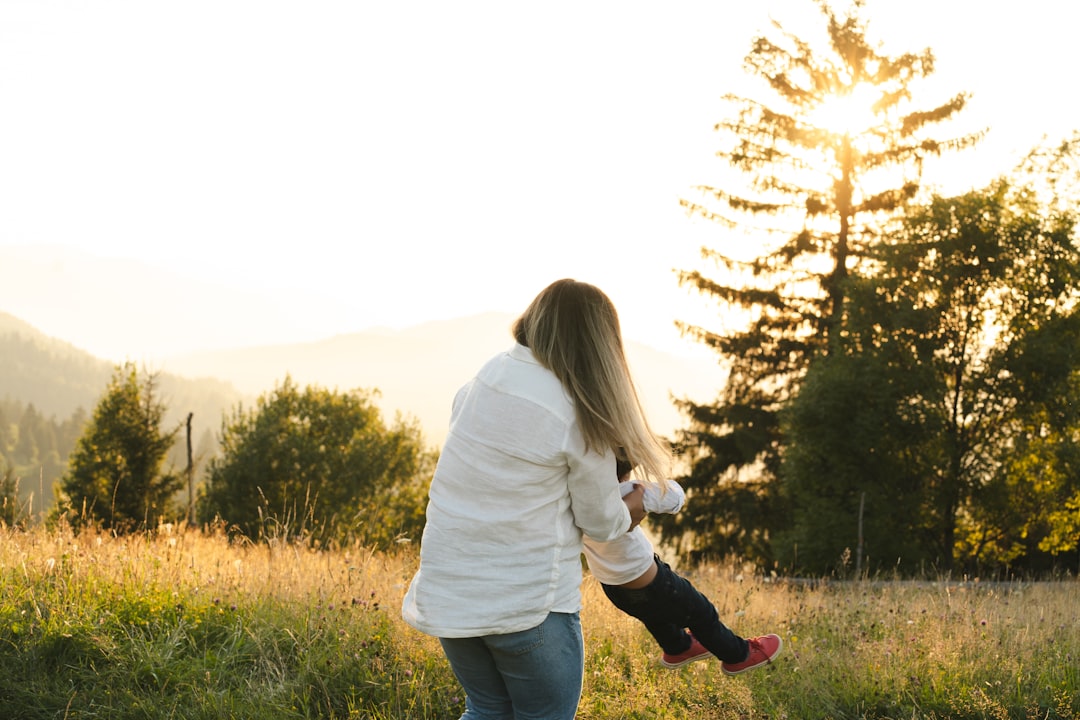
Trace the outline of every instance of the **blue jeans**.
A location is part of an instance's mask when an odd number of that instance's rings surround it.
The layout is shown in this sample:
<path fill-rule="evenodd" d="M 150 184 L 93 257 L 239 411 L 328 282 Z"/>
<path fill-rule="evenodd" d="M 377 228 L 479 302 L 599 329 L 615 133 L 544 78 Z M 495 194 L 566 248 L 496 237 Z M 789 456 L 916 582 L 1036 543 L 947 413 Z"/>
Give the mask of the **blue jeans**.
<path fill-rule="evenodd" d="M 721 661 L 740 662 L 746 659 L 749 649 L 747 641 L 734 633 L 722 623 L 712 602 L 684 578 L 675 573 L 668 565 L 656 557 L 658 573 L 650 584 L 641 589 L 629 589 L 617 586 L 601 585 L 610 602 L 625 613 L 640 620 L 654 637 L 665 653 L 677 655 L 689 649 L 691 642 L 686 627 L 700 643 Z"/>
<path fill-rule="evenodd" d="M 454 673 L 466 693 L 466 710 L 460 720 L 573 720 L 580 699 L 584 662 L 583 637 L 578 613 L 550 613 L 543 623 L 528 630 L 506 634 L 469 638 L 439 638 Z"/>

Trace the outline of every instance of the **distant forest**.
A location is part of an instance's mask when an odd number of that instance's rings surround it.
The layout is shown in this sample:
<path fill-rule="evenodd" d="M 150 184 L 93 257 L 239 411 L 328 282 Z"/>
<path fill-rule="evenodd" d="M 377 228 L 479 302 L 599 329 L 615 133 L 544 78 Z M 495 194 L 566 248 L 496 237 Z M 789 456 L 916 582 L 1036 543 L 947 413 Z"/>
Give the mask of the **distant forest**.
<path fill-rule="evenodd" d="M 110 379 L 115 366 L 69 344 L 47 336 L 13 316 L 0 312 L 0 481 L 6 485 L 17 482 L 20 513 L 36 518 L 53 503 L 53 486 L 67 471 L 67 460 Z M 233 386 L 215 379 L 190 380 L 161 372 L 157 379 L 161 398 L 168 409 L 165 421 L 167 428 L 183 424 L 189 412 L 193 414 L 193 447 L 196 461 L 209 458 L 217 449 L 216 434 L 226 413 L 245 399 Z M 186 464 L 186 436 L 182 430 L 167 462 L 180 469 Z"/>
<path fill-rule="evenodd" d="M 52 486 L 66 472 L 67 460 L 89 416 L 81 407 L 64 419 L 57 419 L 55 415 L 46 417 L 34 404 L 3 397 L 0 401 L 0 475 L 18 483 L 18 496 L 21 504 L 27 504 L 22 513 L 37 516 L 52 503 Z"/>

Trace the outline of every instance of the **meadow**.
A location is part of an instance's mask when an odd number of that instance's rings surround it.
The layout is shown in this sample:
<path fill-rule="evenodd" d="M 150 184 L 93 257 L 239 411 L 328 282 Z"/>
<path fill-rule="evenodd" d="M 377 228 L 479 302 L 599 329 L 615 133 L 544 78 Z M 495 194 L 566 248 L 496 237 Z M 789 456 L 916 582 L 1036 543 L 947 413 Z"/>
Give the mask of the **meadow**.
<path fill-rule="evenodd" d="M 300 545 L 230 543 L 224 534 L 169 528 L 132 536 L 40 528 L 23 531 L 0 528 L 0 718 L 26 720 L 65 718 L 349 718 L 441 720 L 458 718 L 465 700 L 435 640 L 409 629 L 399 618 L 400 599 L 417 563 L 416 549 L 408 544 L 386 554 L 363 549 L 315 551 Z M 1077 579 L 989 584 L 972 580 L 882 581 L 796 583 L 757 576 L 732 562 L 681 569 L 715 602 L 725 622 L 742 635 L 778 632 L 786 649 L 771 667 L 731 678 L 711 659 L 669 671 L 658 664 L 659 651 L 641 626 L 609 605 L 596 583 L 586 575 L 582 619 L 586 640 L 586 669 L 579 719 L 670 719 L 943 718 L 1080 718 L 1080 627 Z"/>

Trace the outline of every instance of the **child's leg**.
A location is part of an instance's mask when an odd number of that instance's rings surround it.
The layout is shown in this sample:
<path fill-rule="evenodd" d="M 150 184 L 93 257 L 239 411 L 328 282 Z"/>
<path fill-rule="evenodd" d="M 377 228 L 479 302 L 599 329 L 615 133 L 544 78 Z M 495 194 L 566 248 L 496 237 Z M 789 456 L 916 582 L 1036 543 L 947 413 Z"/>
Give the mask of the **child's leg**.
<path fill-rule="evenodd" d="M 671 570 L 669 566 L 657 557 L 658 576 L 648 585 L 640 589 L 604 586 L 605 593 L 620 610 L 642 621 L 667 653 L 677 654 L 686 651 L 690 642 L 682 628 L 688 628 L 702 645 L 722 661 L 741 662 L 747 657 L 749 647 L 747 641 L 734 633 L 721 622 L 713 604 L 688 581 Z"/>
<path fill-rule="evenodd" d="M 639 589 L 628 589 L 620 586 L 600 585 L 611 603 L 623 612 L 641 621 L 666 654 L 677 655 L 683 653 L 690 647 L 691 638 L 684 628 L 669 621 L 656 619 L 652 602 L 645 588 Z"/>

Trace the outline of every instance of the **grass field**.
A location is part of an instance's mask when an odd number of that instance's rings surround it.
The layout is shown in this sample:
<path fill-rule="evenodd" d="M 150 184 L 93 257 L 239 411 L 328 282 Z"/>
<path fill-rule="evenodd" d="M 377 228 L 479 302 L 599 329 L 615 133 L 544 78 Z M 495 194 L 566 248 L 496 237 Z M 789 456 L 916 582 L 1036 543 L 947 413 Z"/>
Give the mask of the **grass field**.
<path fill-rule="evenodd" d="M 406 627 L 399 617 L 400 600 L 417 562 L 411 546 L 389 555 L 363 550 L 315 552 L 294 545 L 232 545 L 221 535 L 169 530 L 129 537 L 39 529 L 23 532 L 1 529 L 0 534 L 0 719 L 86 718 L 303 718 L 446 719 L 459 717 L 465 700 L 435 641 Z M 743 636 L 775 631 L 785 639 L 785 650 L 773 666 L 730 679 L 711 660 L 672 671 L 658 665 L 659 651 L 642 627 L 610 606 L 591 577 L 585 580 L 582 621 L 586 637 L 586 671 L 579 718 L 720 718 L 724 719 L 911 718 L 1080 718 L 1080 582 L 988 584 L 953 581 L 795 584 L 761 579 L 730 565 L 707 565 L 685 572 L 716 604 L 726 622 Z"/>

